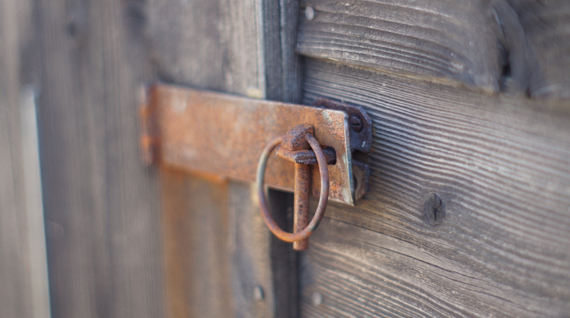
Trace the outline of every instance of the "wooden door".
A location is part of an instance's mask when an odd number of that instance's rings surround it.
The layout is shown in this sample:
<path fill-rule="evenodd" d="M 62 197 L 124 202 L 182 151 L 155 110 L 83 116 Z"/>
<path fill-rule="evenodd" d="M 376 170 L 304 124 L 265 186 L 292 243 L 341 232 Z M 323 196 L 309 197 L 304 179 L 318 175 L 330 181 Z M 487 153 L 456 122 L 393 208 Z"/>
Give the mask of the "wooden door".
<path fill-rule="evenodd" d="M 0 65 L 10 71 L 9 81 L 36 86 L 51 313 L 53 317 L 324 317 L 566 317 L 570 311 L 570 119 L 569 43 L 570 5 L 565 1 L 399 0 L 365 1 L 175 0 L 27 1 L 0 0 L 5 14 L 19 9 L 24 17 L 15 34 L 5 21 L 0 30 L 14 47 Z M 372 166 L 371 191 L 353 207 L 330 202 L 324 219 L 311 239 L 308 251 L 296 252 L 270 234 L 260 217 L 252 184 L 144 164 L 139 148 L 138 106 L 141 85 L 154 80 L 243 96 L 307 104 L 317 97 L 327 97 L 363 106 L 374 122 L 372 153 L 356 157 Z M 0 297 L 1 314 L 35 317 L 21 302 L 3 300 L 30 297 L 21 272 L 10 276 L 18 264 L 27 264 L 21 256 L 0 268 L 0 276 L 18 281 L 5 299 Z M 291 228 L 292 194 L 270 190 L 273 214 L 283 228 Z M 15 128 L 8 125 L 1 146 L 12 152 L 1 171 L 19 171 Z M 16 208 L 2 209 L 2 220 L 17 220 Z M 17 207 L 24 200 L 15 194 L 13 200 L 0 206 Z M 18 172 L 5 179 L 19 191 Z M 4 243 L 1 256 L 17 254 Z M 0 94 L 15 99 L 6 88 Z M 15 42 L 18 33 L 29 35 Z M 20 239 L 15 231 L 5 236 Z"/>

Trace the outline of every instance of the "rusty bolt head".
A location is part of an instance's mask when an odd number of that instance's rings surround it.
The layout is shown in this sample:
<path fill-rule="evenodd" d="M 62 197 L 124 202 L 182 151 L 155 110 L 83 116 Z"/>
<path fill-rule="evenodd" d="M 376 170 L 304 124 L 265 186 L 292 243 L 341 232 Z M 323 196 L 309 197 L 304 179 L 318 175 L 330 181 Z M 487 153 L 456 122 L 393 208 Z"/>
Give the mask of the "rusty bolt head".
<path fill-rule="evenodd" d="M 349 119 L 349 123 L 352 130 L 356 131 L 354 132 L 358 132 L 362 131 L 363 127 L 363 126 L 362 122 L 360 118 L 354 115 L 351 115 Z"/>
<path fill-rule="evenodd" d="M 446 207 L 445 203 L 438 194 L 432 192 L 427 198 L 424 204 L 424 213 L 429 223 L 433 225 L 441 224 L 446 214 Z"/>

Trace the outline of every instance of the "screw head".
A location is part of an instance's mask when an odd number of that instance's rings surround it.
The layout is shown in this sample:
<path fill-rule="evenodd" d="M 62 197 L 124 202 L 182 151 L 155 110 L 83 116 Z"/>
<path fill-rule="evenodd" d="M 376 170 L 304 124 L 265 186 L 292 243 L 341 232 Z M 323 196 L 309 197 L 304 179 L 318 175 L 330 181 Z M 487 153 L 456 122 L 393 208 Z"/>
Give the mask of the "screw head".
<path fill-rule="evenodd" d="M 362 121 L 361 120 L 358 116 L 354 115 L 351 115 L 349 119 L 349 123 L 351 127 L 351 129 L 355 131 L 355 132 L 359 132 L 362 131 L 363 127 Z"/>
<path fill-rule="evenodd" d="M 260 301 L 264 300 L 264 292 L 262 287 L 260 286 L 255 286 L 253 289 L 253 296 L 254 300 L 259 302 Z"/>
<path fill-rule="evenodd" d="M 428 222 L 433 225 L 441 224 L 446 215 L 446 207 L 445 203 L 438 194 L 434 193 L 430 193 L 424 203 L 424 214 L 426 217 Z"/>
<path fill-rule="evenodd" d="M 304 11 L 306 19 L 310 21 L 314 19 L 315 13 L 314 8 L 309 6 L 307 7 L 306 7 L 305 11 Z"/>

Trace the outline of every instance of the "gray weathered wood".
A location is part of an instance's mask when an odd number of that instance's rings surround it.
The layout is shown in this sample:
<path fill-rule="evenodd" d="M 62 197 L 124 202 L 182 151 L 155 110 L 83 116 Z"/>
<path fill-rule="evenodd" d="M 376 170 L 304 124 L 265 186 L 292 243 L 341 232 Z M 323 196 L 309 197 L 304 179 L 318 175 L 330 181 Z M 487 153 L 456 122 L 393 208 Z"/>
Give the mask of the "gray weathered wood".
<path fill-rule="evenodd" d="M 286 318 L 299 317 L 299 296 L 300 292 L 299 267 L 300 253 L 292 249 L 291 244 L 280 240 L 272 235 L 270 252 L 271 268 L 273 278 L 275 318 Z M 294 198 L 292 193 L 282 192 L 275 190 L 269 190 L 268 194 L 272 216 L 275 221 L 281 228 L 291 232 L 293 231 L 293 202 Z"/>
<path fill-rule="evenodd" d="M 50 314 L 47 254 L 44 215 L 43 211 L 38 134 L 35 97 L 35 90 L 29 85 L 21 89 L 20 107 L 22 134 L 22 157 L 25 191 L 25 214 L 26 224 L 19 231 L 27 234 L 27 248 L 22 249 L 21 252 L 27 252 L 27 258 L 28 278 L 30 286 L 31 300 L 27 300 L 27 306 L 31 308 L 34 317 L 46 317 Z M 22 210 L 19 215 L 23 216 Z"/>
<path fill-rule="evenodd" d="M 491 91 L 498 91 L 501 67 L 498 48 L 497 32 L 498 27 L 490 6 L 482 4 L 480 0 L 437 0 L 405 1 L 397 0 L 375 1 L 355 1 L 318 0 L 303 2 L 303 7 L 310 7 L 314 9 L 314 18 L 310 21 L 302 14 L 299 34 L 298 51 L 302 54 L 314 57 L 324 57 L 350 64 L 385 70 L 396 73 L 479 87 Z"/>
<path fill-rule="evenodd" d="M 32 309 L 25 305 L 31 301 L 31 293 L 27 273 L 26 244 L 27 246 L 24 191 L 19 109 L 19 93 L 20 89 L 19 66 L 19 51 L 17 15 L 16 1 L 1 1 L 0 6 L 0 170 L 0 282 L 0 317 L 32 317 Z"/>
<path fill-rule="evenodd" d="M 137 92 L 140 84 L 152 78 L 149 62 L 143 35 L 145 21 L 140 9 L 140 1 L 77 1 L 68 2 L 38 1 L 36 11 L 38 15 L 37 38 L 41 52 L 41 94 L 38 101 L 41 142 L 42 172 L 45 215 L 47 224 L 48 250 L 52 313 L 54 317 L 159 317 L 164 315 L 163 294 L 158 180 L 156 171 L 144 167 L 138 148 L 138 109 Z"/>
<path fill-rule="evenodd" d="M 305 255 L 302 268 L 302 316 L 423 316 L 525 317 L 538 316 L 559 317 L 567 315 L 570 310 L 570 110 L 568 103 L 532 102 L 528 100 L 485 95 L 443 85 L 409 79 L 307 58 L 304 79 L 305 103 L 320 95 L 364 106 L 374 122 L 373 152 L 363 158 L 372 166 L 371 191 L 353 208 L 332 204 L 327 210 L 327 218 L 311 238 L 311 246 Z M 424 214 L 424 206 L 430 193 L 438 193 L 446 206 L 446 216 L 440 225 L 430 226 Z M 317 291 L 323 295 L 323 304 L 314 307 L 310 297 Z"/>
<path fill-rule="evenodd" d="M 567 49 L 570 40 L 569 23 L 570 3 L 564 0 L 544 2 L 531 0 L 527 1 L 436 0 L 406 1 L 398 0 L 364 1 L 316 0 L 303 2 L 303 6 L 315 9 L 314 18 L 310 21 L 302 14 L 299 38 L 298 51 L 307 56 L 330 59 L 352 65 L 363 66 L 433 81 L 477 87 L 490 92 L 508 91 L 517 95 L 568 97 L 570 77 Z"/>
<path fill-rule="evenodd" d="M 20 94 L 27 90 L 20 84 L 28 79 L 27 65 L 32 62 L 24 53 L 30 42 L 32 25 L 30 1 L 19 1 L 5 0 L 0 2 L 0 283 L 0 317 L 49 317 L 49 297 L 47 287 L 47 269 L 39 179 L 37 144 L 35 129 L 36 124 L 33 112 L 33 101 L 27 93 L 22 99 Z"/>
<path fill-rule="evenodd" d="M 263 48 L 265 64 L 266 90 L 266 99 L 275 100 L 286 102 L 297 103 L 301 102 L 301 86 L 302 64 L 300 56 L 296 54 L 295 49 L 297 41 L 297 37 L 299 18 L 300 0 L 281 0 L 279 1 L 267 0 L 262 1 L 263 9 Z"/>
<path fill-rule="evenodd" d="M 149 33 L 152 53 L 159 75 L 161 79 L 195 87 L 240 94 L 261 98 L 265 97 L 265 80 L 263 51 L 261 45 L 263 32 L 260 21 L 261 15 L 261 1 L 256 0 L 240 1 L 179 1 L 151 0 L 148 4 Z"/>
<path fill-rule="evenodd" d="M 570 56 L 569 52 L 570 42 L 570 2 L 564 0 L 544 1 L 526 0 L 522 1 L 510 1 L 519 18 L 523 30 L 536 57 L 535 61 L 537 68 L 531 79 L 530 92 L 532 96 L 565 99 L 570 98 Z"/>

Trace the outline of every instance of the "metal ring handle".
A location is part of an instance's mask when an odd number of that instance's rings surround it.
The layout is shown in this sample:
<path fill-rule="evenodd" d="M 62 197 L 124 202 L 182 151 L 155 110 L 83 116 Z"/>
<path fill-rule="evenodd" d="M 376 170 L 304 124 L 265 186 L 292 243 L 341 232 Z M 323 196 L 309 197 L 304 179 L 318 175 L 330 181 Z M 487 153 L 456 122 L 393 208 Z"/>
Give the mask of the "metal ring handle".
<path fill-rule="evenodd" d="M 305 229 L 295 233 L 284 232 L 274 221 L 270 214 L 269 209 L 264 190 L 264 176 L 268 159 L 271 153 L 282 141 L 282 137 L 278 137 L 272 140 L 264 149 L 261 155 L 258 163 L 256 180 L 259 202 L 263 218 L 265 222 L 273 234 L 283 241 L 290 242 L 300 241 L 307 238 L 315 231 L 323 217 L 328 200 L 329 192 L 329 184 L 328 169 L 326 159 L 318 142 L 312 134 L 306 134 L 305 138 L 315 153 L 319 167 L 321 182 L 321 188 L 318 206 L 312 220 Z"/>

